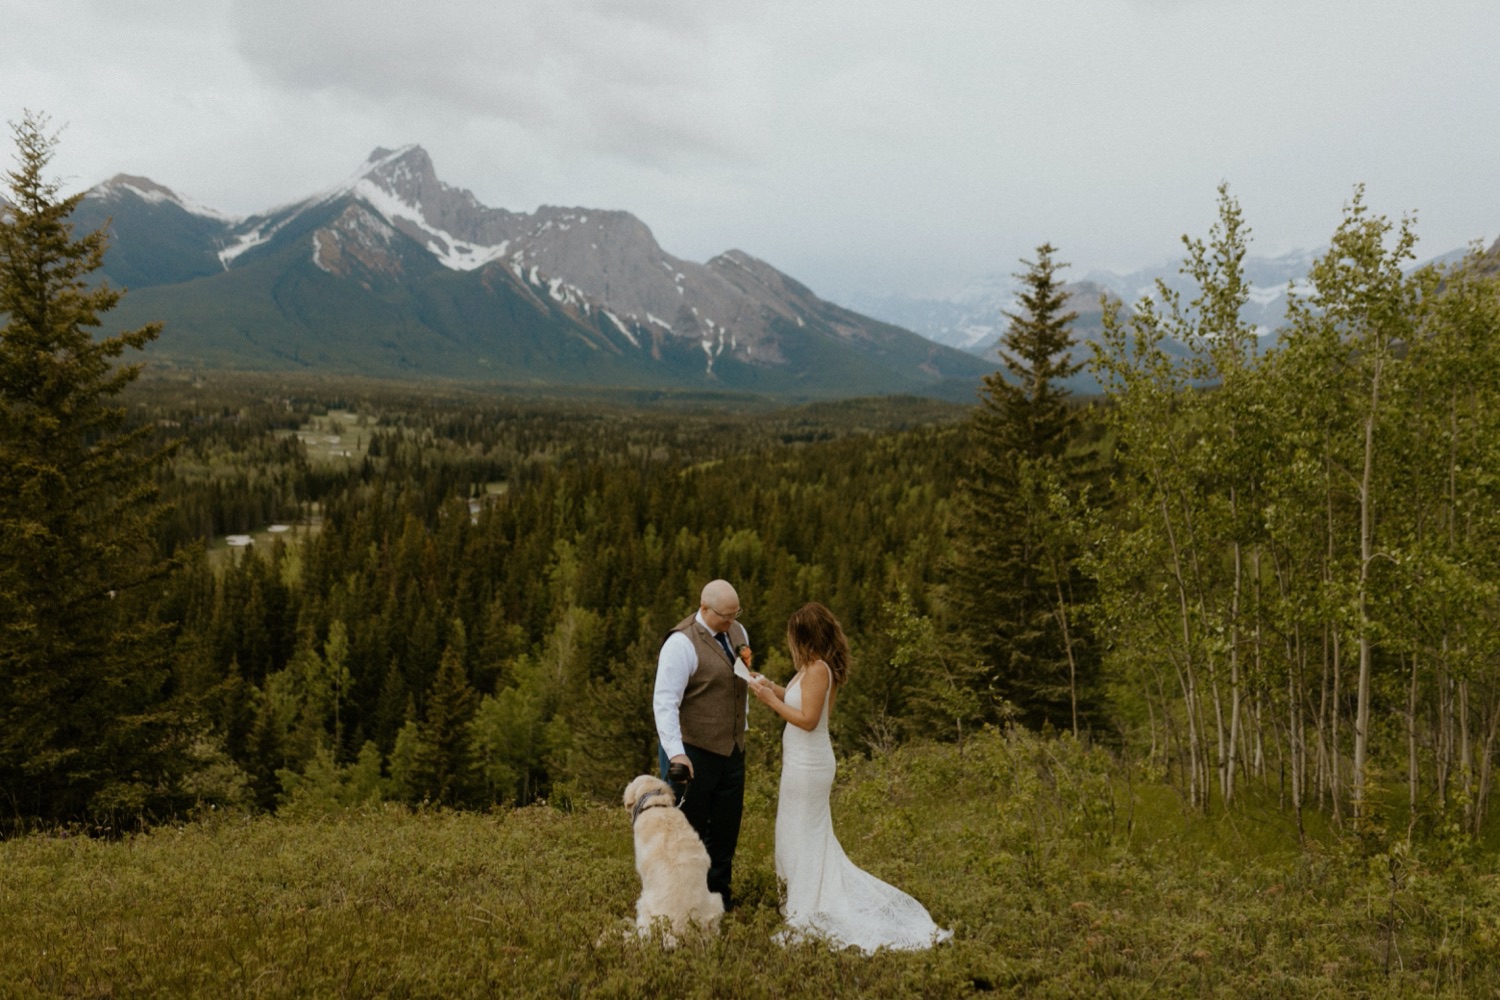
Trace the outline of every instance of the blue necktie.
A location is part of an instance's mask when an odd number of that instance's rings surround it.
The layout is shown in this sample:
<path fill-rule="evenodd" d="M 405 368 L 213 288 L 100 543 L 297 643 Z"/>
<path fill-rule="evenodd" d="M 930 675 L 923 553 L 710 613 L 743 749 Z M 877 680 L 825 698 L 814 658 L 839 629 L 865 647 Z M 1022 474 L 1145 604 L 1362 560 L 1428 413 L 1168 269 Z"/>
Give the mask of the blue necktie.
<path fill-rule="evenodd" d="M 731 648 L 725 633 L 717 632 L 715 637 L 728 656 L 732 664 L 734 660 L 734 654 Z"/>

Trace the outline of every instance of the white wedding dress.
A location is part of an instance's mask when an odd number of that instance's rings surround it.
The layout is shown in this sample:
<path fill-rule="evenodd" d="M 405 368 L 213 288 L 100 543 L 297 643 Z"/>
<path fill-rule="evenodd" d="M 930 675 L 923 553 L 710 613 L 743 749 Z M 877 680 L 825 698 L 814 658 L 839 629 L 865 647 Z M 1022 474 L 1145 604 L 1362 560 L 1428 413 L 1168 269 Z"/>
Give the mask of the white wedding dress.
<path fill-rule="evenodd" d="M 837 766 L 828 733 L 829 689 L 817 726 L 810 732 L 788 723 L 784 729 L 782 768 L 775 832 L 775 869 L 787 888 L 784 915 L 789 929 L 777 937 L 783 944 L 804 936 L 822 937 L 839 946 L 857 946 L 868 954 L 882 947 L 903 950 L 923 949 L 951 937 L 951 931 L 938 928 L 924 907 L 912 897 L 850 863 L 832 828 L 830 794 Z M 800 710 L 802 671 L 786 687 L 785 702 Z M 819 665 L 807 669 L 827 669 Z"/>

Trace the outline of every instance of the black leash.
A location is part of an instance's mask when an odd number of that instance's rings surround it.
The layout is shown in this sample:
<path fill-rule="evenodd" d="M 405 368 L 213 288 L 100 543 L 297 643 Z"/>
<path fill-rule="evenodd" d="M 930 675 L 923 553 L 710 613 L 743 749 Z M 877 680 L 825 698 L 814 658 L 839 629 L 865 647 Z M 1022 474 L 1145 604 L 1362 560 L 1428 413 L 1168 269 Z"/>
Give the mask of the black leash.
<path fill-rule="evenodd" d="M 676 795 L 676 804 L 680 808 L 685 802 L 692 780 L 692 772 L 689 765 L 675 762 L 669 764 L 667 771 L 667 778 L 675 793 L 677 785 L 681 787 L 681 795 Z"/>

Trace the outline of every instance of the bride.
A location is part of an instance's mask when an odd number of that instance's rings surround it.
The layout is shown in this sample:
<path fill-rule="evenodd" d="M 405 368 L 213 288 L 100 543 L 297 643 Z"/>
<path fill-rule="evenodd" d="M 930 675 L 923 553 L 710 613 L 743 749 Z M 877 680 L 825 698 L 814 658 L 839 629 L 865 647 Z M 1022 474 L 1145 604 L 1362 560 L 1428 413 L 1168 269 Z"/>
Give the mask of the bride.
<path fill-rule="evenodd" d="M 783 688 L 758 675 L 750 688 L 759 699 L 787 721 L 783 736 L 783 757 L 775 835 L 775 869 L 787 887 L 784 911 L 791 936 L 821 936 L 840 946 L 856 946 L 869 953 L 881 947 L 918 950 L 951 937 L 951 931 L 939 929 L 923 906 L 910 896 L 851 864 L 833 831 L 829 797 L 837 766 L 828 733 L 828 718 L 838 690 L 847 681 L 850 661 L 847 639 L 835 616 L 820 603 L 809 603 L 790 616 L 787 638 L 797 675 Z"/>

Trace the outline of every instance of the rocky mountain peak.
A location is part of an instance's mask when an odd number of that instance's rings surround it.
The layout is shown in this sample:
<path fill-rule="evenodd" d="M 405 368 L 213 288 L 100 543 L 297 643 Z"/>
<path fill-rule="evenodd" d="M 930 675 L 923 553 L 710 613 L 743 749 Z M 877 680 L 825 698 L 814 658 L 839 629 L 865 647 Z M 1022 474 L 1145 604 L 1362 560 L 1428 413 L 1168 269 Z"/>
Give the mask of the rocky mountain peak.
<path fill-rule="evenodd" d="M 193 215 L 220 221 L 233 221 L 229 216 L 201 205 L 144 176 L 119 173 L 88 191 L 84 197 L 104 201 L 114 201 L 132 197 L 149 204 L 158 205 L 168 204 L 173 205 Z"/>
<path fill-rule="evenodd" d="M 449 189 L 437 178 L 434 166 L 429 154 L 419 145 L 409 145 L 396 150 L 378 148 L 373 151 L 360 171 L 358 180 L 369 180 L 413 204 L 421 204 L 424 197 L 431 197 Z"/>

